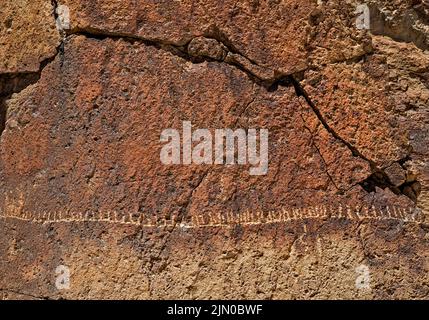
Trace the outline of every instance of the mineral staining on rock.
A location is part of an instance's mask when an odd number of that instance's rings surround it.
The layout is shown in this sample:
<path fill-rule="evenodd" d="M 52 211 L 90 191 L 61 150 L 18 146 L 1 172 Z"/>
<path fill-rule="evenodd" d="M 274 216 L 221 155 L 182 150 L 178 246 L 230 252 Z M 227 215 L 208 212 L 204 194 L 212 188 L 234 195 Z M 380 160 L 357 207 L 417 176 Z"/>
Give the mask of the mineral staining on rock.
<path fill-rule="evenodd" d="M 425 3 L 370 1 L 371 12 L 384 12 L 375 16 L 372 32 L 356 28 L 354 21 L 357 3 L 337 1 L 192 1 L 67 1 L 7 2 L 0 18 L 7 31 L 1 33 L 0 64 L 2 123 L 0 150 L 0 227 L 4 235 L 0 241 L 0 269 L 5 276 L 0 281 L 0 294 L 5 298 L 330 298 L 427 298 L 428 206 L 428 84 L 429 56 L 420 37 L 392 36 L 396 29 L 382 19 L 396 9 L 394 17 L 405 17 L 413 11 L 423 21 Z M 269 130 L 269 170 L 265 176 L 249 176 L 249 166 L 197 165 L 164 165 L 160 160 L 160 135 L 165 128 L 181 128 L 183 121 L 190 121 L 195 128 L 219 129 L 262 128 Z M 55 287 L 55 269 L 62 264 L 71 269 L 71 287 L 66 292 Z M 368 270 L 373 281 L 365 287 L 356 286 L 357 270 Z M 422 26 L 418 33 L 428 35 Z"/>
<path fill-rule="evenodd" d="M 0 74 L 7 74 L 37 72 L 40 68 L 40 63 L 56 54 L 56 48 L 60 42 L 60 37 L 55 25 L 55 21 L 53 11 L 54 9 L 50 1 L 42 0 L 25 0 L 23 1 L 3 1 L 1 6 L 0 21 Z"/>

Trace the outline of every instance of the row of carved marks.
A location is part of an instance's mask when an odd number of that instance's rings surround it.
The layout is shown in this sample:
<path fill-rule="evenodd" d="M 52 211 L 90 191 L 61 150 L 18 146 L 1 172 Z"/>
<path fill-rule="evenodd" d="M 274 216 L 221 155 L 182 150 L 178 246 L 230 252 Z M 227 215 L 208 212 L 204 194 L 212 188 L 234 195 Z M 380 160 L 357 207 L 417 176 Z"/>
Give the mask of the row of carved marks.
<path fill-rule="evenodd" d="M 150 228 L 177 227 L 185 229 L 215 227 L 230 228 L 237 225 L 248 226 L 278 223 L 285 223 L 309 219 L 317 219 L 321 220 L 336 219 L 345 219 L 354 221 L 373 220 L 393 220 L 416 223 L 423 223 L 426 215 L 422 211 L 412 208 L 386 207 L 382 208 L 370 207 L 354 208 L 340 205 L 335 207 L 321 206 L 302 208 L 285 208 L 279 211 L 262 212 L 262 211 L 255 212 L 245 211 L 239 214 L 231 212 L 205 213 L 198 215 L 193 215 L 188 223 L 177 223 L 178 217 L 173 216 L 169 219 L 161 219 L 155 216 L 150 216 L 141 212 L 127 213 L 111 211 L 101 212 L 93 212 L 77 213 L 68 211 L 48 212 L 35 214 L 18 210 L 13 210 L 0 213 L 0 219 L 13 219 L 35 223 L 43 224 L 62 223 L 75 223 L 90 222 L 129 225 Z"/>

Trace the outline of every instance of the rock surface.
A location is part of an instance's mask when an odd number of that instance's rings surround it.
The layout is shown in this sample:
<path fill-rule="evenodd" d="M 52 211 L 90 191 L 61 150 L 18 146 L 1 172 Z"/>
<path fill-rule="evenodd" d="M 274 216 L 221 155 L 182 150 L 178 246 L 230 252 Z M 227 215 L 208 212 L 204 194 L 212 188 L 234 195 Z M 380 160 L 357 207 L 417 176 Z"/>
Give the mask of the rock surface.
<path fill-rule="evenodd" d="M 39 71 L 41 62 L 56 55 L 56 48 L 60 42 L 60 36 L 55 24 L 54 12 L 54 8 L 50 1 L 42 0 L 21 0 L 19 1 L 2 1 L 2 6 L 0 16 L 0 75 L 7 74 L 26 73 Z"/>
<path fill-rule="evenodd" d="M 8 1 L 0 21 L 26 21 L 37 30 L 9 27 L 0 37 L 7 46 L 0 49 L 0 104 L 2 111 L 0 154 L 0 256 L 0 298 L 154 298 L 245 298 L 249 299 L 356 298 L 428 298 L 429 198 L 429 166 L 428 157 L 429 55 L 422 39 L 410 31 L 394 38 L 388 17 L 401 21 L 411 12 L 419 16 L 420 34 L 425 35 L 425 3 L 370 1 L 373 30 L 362 30 L 355 26 L 357 2 L 351 1 L 207 1 L 119 1 L 104 0 L 27 3 Z M 267 129 L 269 133 L 269 169 L 267 175 L 249 175 L 250 165 L 164 165 L 160 160 L 162 130 L 169 128 L 182 130 L 183 121 L 190 121 L 194 129 Z M 65 265 L 70 271 L 70 289 L 56 287 L 56 267 Z M 23 9 L 14 15 L 13 10 L 21 5 Z"/>

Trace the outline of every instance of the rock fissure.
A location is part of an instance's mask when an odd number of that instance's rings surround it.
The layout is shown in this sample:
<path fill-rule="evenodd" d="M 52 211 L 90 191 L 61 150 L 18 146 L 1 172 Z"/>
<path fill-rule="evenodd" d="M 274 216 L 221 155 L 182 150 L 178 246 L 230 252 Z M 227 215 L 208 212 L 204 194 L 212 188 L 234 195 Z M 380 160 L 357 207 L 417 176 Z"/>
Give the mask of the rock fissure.
<path fill-rule="evenodd" d="M 284 80 L 285 75 L 279 73 L 275 71 L 258 65 L 240 53 L 230 44 L 220 36 L 216 39 L 214 36 L 193 38 L 185 44 L 181 45 L 166 42 L 143 38 L 135 35 L 118 33 L 105 31 L 94 28 L 76 28 L 66 33 L 67 37 L 74 36 L 83 36 L 90 39 L 102 40 L 109 39 L 126 41 L 132 43 L 137 42 L 152 47 L 169 52 L 174 55 L 196 64 L 204 62 L 217 62 L 226 63 L 235 67 L 243 72 L 254 82 L 262 86 L 270 91 L 275 91 L 276 83 Z"/>
<path fill-rule="evenodd" d="M 26 74 L 24 78 L 18 74 L 8 76 L 26 80 L 28 75 L 32 80 L 22 81 L 18 86 L 3 85 L 8 75 L 1 75 L 0 80 L 0 88 L 9 87 L 9 90 L 0 90 L 0 114 L 0 134 L 4 131 L 6 119 L 6 100 L 10 98 L 13 93 L 18 93 L 30 85 L 35 83 L 40 79 L 43 69 L 60 54 L 64 53 L 64 44 L 70 36 L 83 36 L 87 38 L 100 40 L 109 39 L 128 41 L 132 43 L 137 42 L 171 53 L 193 63 L 209 62 L 214 61 L 231 65 L 245 73 L 253 82 L 269 91 L 276 91 L 280 86 L 287 87 L 294 87 L 297 97 L 303 97 L 307 104 L 327 131 L 338 141 L 349 149 L 354 157 L 357 157 L 369 163 L 373 174 L 359 184 L 368 192 L 374 192 L 377 187 L 384 189 L 388 188 L 396 194 L 404 194 L 415 202 L 418 196 L 417 187 L 412 188 L 418 181 L 408 182 L 399 187 L 394 186 L 383 169 L 378 167 L 375 162 L 365 156 L 354 146 L 339 135 L 328 123 L 300 82 L 303 75 L 303 71 L 293 74 L 285 75 L 273 70 L 260 66 L 240 53 L 222 33 L 219 29 L 207 34 L 207 37 L 195 37 L 183 45 L 179 45 L 165 42 L 145 39 L 134 35 L 109 32 L 93 28 L 80 29 L 76 28 L 68 32 L 64 32 L 64 36 L 55 55 L 43 61 L 38 72 Z M 57 1 L 53 0 L 54 14 L 55 19 L 59 18 L 56 12 L 58 5 Z"/>
<path fill-rule="evenodd" d="M 55 50 L 55 54 L 47 58 L 40 62 L 39 70 L 35 72 L 27 72 L 5 73 L 0 73 L 0 138 L 5 128 L 7 119 L 7 100 L 9 100 L 14 93 L 19 93 L 23 90 L 29 86 L 38 82 L 45 67 L 53 61 L 62 50 L 64 44 L 63 40 Z M 52 0 L 51 2 L 53 9 L 53 14 L 56 22 L 58 17 L 57 10 L 58 5 L 56 0 Z"/>
<path fill-rule="evenodd" d="M 339 141 L 349 149 L 354 157 L 360 158 L 369 163 L 372 173 L 368 178 L 367 178 L 358 184 L 362 186 L 362 188 L 368 192 L 375 192 L 377 187 L 384 189 L 388 188 L 397 195 L 403 194 L 415 202 L 417 201 L 417 198 L 420 193 L 416 185 L 420 185 L 418 181 L 414 181 L 408 182 L 398 188 L 392 183 L 384 169 L 379 167 L 375 162 L 364 155 L 355 147 L 339 135 L 327 122 L 324 118 L 321 112 L 317 107 L 299 81 L 293 76 L 289 76 L 289 81 L 291 81 L 295 88 L 297 96 L 302 96 L 325 128 L 333 137 Z M 415 186 L 414 190 L 410 185 Z"/>
<path fill-rule="evenodd" d="M 309 128 L 305 122 L 305 120 L 301 114 L 301 116 L 302 120 L 304 124 L 304 128 L 308 131 L 311 137 L 311 143 L 314 148 L 318 154 L 323 163 L 325 171 L 326 174 L 331 182 L 338 191 L 338 193 L 344 193 L 344 190 L 341 190 L 337 185 L 331 174 L 329 172 L 329 168 L 327 163 L 320 150 L 314 141 L 314 137 L 313 133 L 310 128 Z"/>
<path fill-rule="evenodd" d="M 36 83 L 40 79 L 41 71 L 33 73 L 27 73 L 5 74 L 0 74 L 0 138 L 5 128 L 7 117 L 7 100 L 11 98 L 14 93 L 18 93 L 30 85 Z"/>

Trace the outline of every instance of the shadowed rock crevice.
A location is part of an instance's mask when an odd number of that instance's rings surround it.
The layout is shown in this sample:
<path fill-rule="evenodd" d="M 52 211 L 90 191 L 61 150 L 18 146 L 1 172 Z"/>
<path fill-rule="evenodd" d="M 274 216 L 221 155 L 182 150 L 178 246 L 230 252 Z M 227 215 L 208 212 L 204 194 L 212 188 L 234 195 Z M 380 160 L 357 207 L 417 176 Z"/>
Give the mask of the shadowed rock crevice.
<path fill-rule="evenodd" d="M 320 111 L 311 99 L 309 95 L 298 80 L 295 79 L 294 76 L 289 76 L 288 81 L 294 85 L 297 96 L 302 96 L 313 111 L 326 130 L 336 139 L 339 141 L 349 149 L 354 157 L 357 157 L 362 159 L 369 163 L 372 171 L 372 174 L 366 179 L 359 184 L 368 192 L 375 192 L 377 187 L 383 189 L 388 188 L 397 195 L 405 195 L 415 202 L 417 202 L 417 199 L 420 193 L 420 183 L 415 180 L 407 181 L 398 186 L 392 183 L 388 175 L 384 169 L 378 167 L 375 162 L 364 155 L 355 147 L 339 135 L 327 122 Z M 411 160 L 408 156 L 407 158 L 397 162 L 402 166 L 406 161 Z"/>
<path fill-rule="evenodd" d="M 296 93 L 298 97 L 303 97 L 309 106 L 315 114 L 326 130 L 336 139 L 346 146 L 350 150 L 354 157 L 358 157 L 368 162 L 373 165 L 375 163 L 366 157 L 356 148 L 351 144 L 337 134 L 335 130 L 331 127 L 329 125 L 318 108 L 317 107 L 312 100 L 309 95 L 298 80 L 293 76 L 288 77 L 288 82 L 290 82 L 294 85 Z"/>
<path fill-rule="evenodd" d="M 58 8 L 58 1 L 56 0 L 51 0 L 51 4 L 53 8 L 53 15 L 56 22 L 59 17 L 57 10 Z"/>
<path fill-rule="evenodd" d="M 368 192 L 375 192 L 377 188 L 385 189 L 387 188 L 397 195 L 404 195 L 406 196 L 416 203 L 421 192 L 421 184 L 414 175 L 410 174 L 405 167 L 405 162 L 412 159 L 408 156 L 396 162 L 383 170 L 377 170 L 366 179 L 359 184 Z"/>
<path fill-rule="evenodd" d="M 282 81 L 285 75 L 264 67 L 260 66 L 237 51 L 235 48 L 226 38 L 220 31 L 209 33 L 207 37 L 196 37 L 182 45 L 175 44 L 162 41 L 156 41 L 129 34 L 115 33 L 88 27 L 84 29 L 75 28 L 71 31 L 67 32 L 67 37 L 74 36 L 83 36 L 90 39 L 103 40 L 108 39 L 125 41 L 131 43 L 139 43 L 169 52 L 186 60 L 196 64 L 206 62 L 223 62 L 233 66 L 246 73 L 251 80 L 261 86 L 271 91 L 277 82 Z"/>
<path fill-rule="evenodd" d="M 10 74 L 0 74 L 0 137 L 4 130 L 7 118 L 7 101 L 12 95 L 12 94 L 20 92 L 28 86 L 37 82 L 40 78 L 40 72 L 36 73 Z"/>
<path fill-rule="evenodd" d="M 29 86 L 38 82 L 41 76 L 43 69 L 51 62 L 57 57 L 58 53 L 62 52 L 63 42 L 61 42 L 55 50 L 55 52 L 53 55 L 46 58 L 40 62 L 38 71 L 32 72 L 22 72 L 4 73 L 0 73 L 0 137 L 3 132 L 5 128 L 7 119 L 7 100 L 11 98 L 12 94 L 20 92 Z M 52 10 L 52 15 L 56 21 L 58 17 L 57 10 L 58 5 L 56 0 L 51 0 Z"/>
<path fill-rule="evenodd" d="M 7 110 L 6 109 L 6 105 L 4 99 L 5 98 L 0 98 L 0 137 L 3 132 L 5 128 L 6 118 L 6 114 Z"/>

